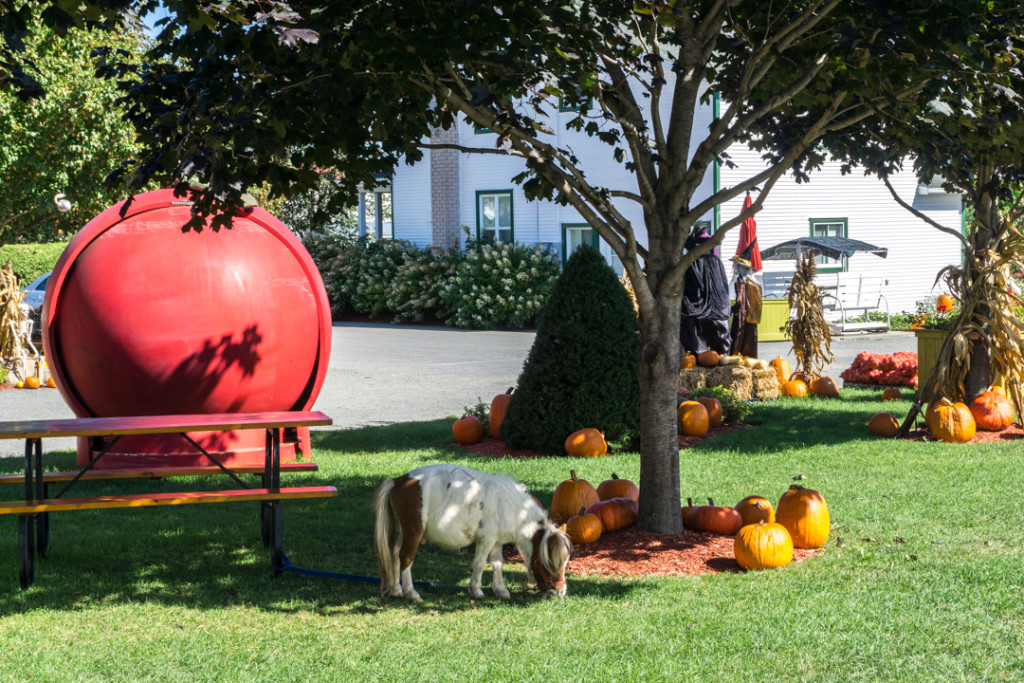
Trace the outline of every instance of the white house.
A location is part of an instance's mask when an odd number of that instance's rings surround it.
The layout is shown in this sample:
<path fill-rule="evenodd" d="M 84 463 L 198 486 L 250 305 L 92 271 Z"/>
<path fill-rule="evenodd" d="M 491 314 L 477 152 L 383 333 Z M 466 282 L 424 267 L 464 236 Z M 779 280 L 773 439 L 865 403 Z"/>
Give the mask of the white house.
<path fill-rule="evenodd" d="M 835 163 L 812 175 L 810 183 L 798 184 L 788 176 L 775 185 L 755 219 L 760 249 L 800 236 L 822 234 L 844 236 L 889 249 L 886 258 L 860 253 L 841 263 L 819 263 L 822 271 L 836 270 L 882 276 L 890 312 L 913 311 L 918 300 L 937 296 L 933 283 L 940 268 L 961 261 L 960 245 L 955 238 L 933 228 L 897 204 L 881 181 L 858 172 L 843 177 Z M 528 244 L 545 243 L 563 259 L 584 239 L 597 243 L 597 237 L 573 208 L 546 201 L 528 201 L 512 178 L 525 168 L 518 158 L 443 149 L 426 151 L 421 163 L 396 167 L 392 182 L 394 237 L 422 245 L 452 245 L 465 225 L 475 234 Z M 550 122 L 556 146 L 569 145 L 580 160 L 592 184 L 635 191 L 635 184 L 622 166 L 611 160 L 609 146 L 564 126 L 576 112 L 555 113 Z M 962 228 L 961 198 L 930 187 L 920 187 L 910 172 L 892 180 L 901 197 L 944 227 Z M 735 146 L 728 152 L 736 167 L 709 170 L 696 199 L 707 198 L 716 189 L 747 178 L 764 167 L 758 153 Z M 475 147 L 494 147 L 497 135 L 463 122 L 449 131 L 437 131 L 433 140 Z M 742 196 L 705 217 L 710 228 L 741 212 Z M 617 206 L 632 222 L 642 243 L 646 236 L 640 208 L 624 199 Z M 720 253 L 727 260 L 735 251 L 740 230 L 734 228 L 725 239 Z M 793 272 L 794 261 L 765 261 L 765 273 Z M 700 109 L 695 132 L 700 136 L 713 119 L 711 105 Z M 607 244 L 599 245 L 613 267 L 622 268 Z"/>

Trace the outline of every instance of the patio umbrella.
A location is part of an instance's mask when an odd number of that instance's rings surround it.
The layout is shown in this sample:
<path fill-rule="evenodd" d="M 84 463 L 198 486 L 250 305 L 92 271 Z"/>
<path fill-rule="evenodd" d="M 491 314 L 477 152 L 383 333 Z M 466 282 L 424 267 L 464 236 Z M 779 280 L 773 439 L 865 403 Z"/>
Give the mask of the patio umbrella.
<path fill-rule="evenodd" d="M 797 259 L 800 254 L 809 251 L 813 251 L 826 257 L 836 259 L 852 256 L 856 252 L 872 253 L 883 258 L 887 257 L 887 248 L 875 246 L 861 241 L 831 236 L 809 236 L 786 241 L 772 246 L 764 250 L 760 257 L 767 260 L 790 260 Z"/>
<path fill-rule="evenodd" d="M 751 216 L 744 220 L 741 229 L 736 252 L 736 256 L 742 256 L 746 258 L 745 251 L 750 250 L 749 260 L 752 271 L 756 273 L 762 270 L 762 256 L 757 244 L 756 225 L 755 219 Z M 749 192 L 744 200 L 743 211 L 748 210 L 752 205 L 752 200 Z"/>

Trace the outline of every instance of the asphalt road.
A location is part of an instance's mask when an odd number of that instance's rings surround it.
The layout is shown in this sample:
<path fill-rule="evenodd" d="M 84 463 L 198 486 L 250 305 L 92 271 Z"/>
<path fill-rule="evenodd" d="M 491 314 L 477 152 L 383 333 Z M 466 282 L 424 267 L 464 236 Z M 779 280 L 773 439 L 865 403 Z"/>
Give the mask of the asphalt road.
<path fill-rule="evenodd" d="M 326 379 L 314 407 L 333 417 L 334 429 L 436 419 L 456 414 L 515 385 L 534 338 L 533 331 L 471 331 L 440 327 L 404 326 L 386 324 L 340 323 L 333 326 L 332 355 Z M 0 421 L 74 417 L 56 389 L 0 390 Z M 859 352 L 890 353 L 897 351 L 916 351 L 916 340 L 911 332 L 893 332 L 833 338 L 832 349 L 836 359 L 830 373 L 840 385 L 839 375 Z M 761 343 L 758 355 L 768 360 L 780 355 L 793 362 L 790 342 Z M 23 444 L 15 440 L 0 441 L 0 456 L 23 455 Z M 49 440 L 47 450 L 75 448 L 73 439 Z"/>

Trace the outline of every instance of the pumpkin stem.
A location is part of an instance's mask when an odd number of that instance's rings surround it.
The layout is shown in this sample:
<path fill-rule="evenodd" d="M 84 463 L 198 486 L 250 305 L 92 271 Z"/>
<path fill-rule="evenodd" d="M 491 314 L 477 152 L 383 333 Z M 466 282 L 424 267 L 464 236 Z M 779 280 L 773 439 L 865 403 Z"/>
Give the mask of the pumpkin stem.
<path fill-rule="evenodd" d="M 619 478 L 616 473 L 613 472 L 610 477 L 614 480 L 620 479 Z"/>
<path fill-rule="evenodd" d="M 581 516 L 585 514 L 586 507 L 581 507 L 578 514 Z"/>
<path fill-rule="evenodd" d="M 789 487 L 789 490 L 794 491 L 800 491 L 804 490 L 804 487 L 798 484 L 794 484 Z"/>
<path fill-rule="evenodd" d="M 715 506 L 715 505 L 712 498 L 708 496 L 708 500 L 709 506 Z"/>
<path fill-rule="evenodd" d="M 513 393 L 514 389 L 514 387 L 509 387 L 505 393 L 510 395 Z"/>
<path fill-rule="evenodd" d="M 571 478 L 574 482 L 577 481 L 577 476 L 575 472 L 575 470 L 570 470 L 570 476 Z"/>
<path fill-rule="evenodd" d="M 693 507 L 692 498 L 688 497 L 687 499 L 687 503 L 688 507 Z"/>

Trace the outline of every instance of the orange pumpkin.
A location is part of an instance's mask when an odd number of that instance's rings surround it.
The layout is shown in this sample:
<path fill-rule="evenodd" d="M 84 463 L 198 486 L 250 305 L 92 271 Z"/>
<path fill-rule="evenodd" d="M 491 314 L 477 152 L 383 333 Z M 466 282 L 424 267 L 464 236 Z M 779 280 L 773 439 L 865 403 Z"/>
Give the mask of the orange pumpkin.
<path fill-rule="evenodd" d="M 722 409 L 721 404 L 718 399 L 710 396 L 697 397 L 696 401 L 705 407 L 708 414 L 708 428 L 720 426 L 722 419 Z"/>
<path fill-rule="evenodd" d="M 773 506 L 766 498 L 759 496 L 747 496 L 736 505 L 735 509 L 740 513 L 743 525 L 755 524 L 761 521 L 768 523 L 775 522 L 775 512 Z"/>
<path fill-rule="evenodd" d="M 477 443 L 483 438 L 483 426 L 479 419 L 473 415 L 468 415 L 455 421 L 453 425 L 453 433 L 456 440 L 459 444 L 468 445 Z"/>
<path fill-rule="evenodd" d="M 601 432 L 593 428 L 586 428 L 575 432 L 568 437 L 565 442 L 565 448 L 567 455 L 575 457 L 596 457 L 605 455 L 607 452 L 607 445 Z"/>
<path fill-rule="evenodd" d="M 679 428 L 680 433 L 690 436 L 702 436 L 707 433 L 709 426 L 709 419 L 708 412 L 702 404 L 696 401 L 684 401 L 678 406 L 677 413 Z"/>
<path fill-rule="evenodd" d="M 566 531 L 573 543 L 581 545 L 592 543 L 598 540 L 601 536 L 603 529 L 600 519 L 596 516 L 592 514 L 587 514 L 584 509 L 581 509 L 578 514 L 570 518 L 566 523 Z"/>
<path fill-rule="evenodd" d="M 496 395 L 492 400 L 489 411 L 489 430 L 492 438 L 501 440 L 500 428 L 505 416 L 510 400 L 513 389 L 511 386 L 505 393 Z"/>
<path fill-rule="evenodd" d="M 690 529 L 726 535 L 733 535 L 739 531 L 743 524 L 741 515 L 733 508 L 726 506 L 717 506 L 712 499 L 708 498 L 708 506 L 698 506 L 691 508 L 685 526 Z"/>
<path fill-rule="evenodd" d="M 882 401 L 887 401 L 902 400 L 903 396 L 899 388 L 893 387 L 889 387 L 884 389 L 881 397 Z"/>
<path fill-rule="evenodd" d="M 638 502 L 631 498 L 613 498 L 608 500 L 598 502 L 587 508 L 586 513 L 595 515 L 601 522 L 604 532 L 608 533 L 630 527 L 635 525 L 638 517 Z"/>
<path fill-rule="evenodd" d="M 621 479 L 615 473 L 611 473 L 611 479 L 604 481 L 598 485 L 596 490 L 601 501 L 619 497 L 625 497 L 637 500 L 639 496 L 638 486 L 628 479 Z"/>
<path fill-rule="evenodd" d="M 791 367 L 787 360 L 781 357 L 778 357 L 770 361 L 770 366 L 775 369 L 780 386 L 784 384 L 788 380 L 792 373 Z"/>
<path fill-rule="evenodd" d="M 32 388 L 30 389 L 39 388 L 41 385 L 40 378 L 36 376 L 28 376 L 24 381 L 25 388 Z"/>
<path fill-rule="evenodd" d="M 562 524 L 578 513 L 581 508 L 585 510 L 595 503 L 600 502 L 597 493 L 593 486 L 586 480 L 577 478 L 575 470 L 570 470 L 570 479 L 562 482 L 557 486 L 553 494 L 550 513 L 553 521 L 557 524 Z"/>
<path fill-rule="evenodd" d="M 696 366 L 697 362 L 697 358 L 692 354 L 687 353 L 683 358 L 680 365 L 681 369 L 690 369 Z"/>
<path fill-rule="evenodd" d="M 699 365 L 707 367 L 713 367 L 718 365 L 720 360 L 720 356 L 715 350 L 708 350 L 699 354 L 697 358 Z"/>
<path fill-rule="evenodd" d="M 793 542 L 786 528 L 780 524 L 761 521 L 755 524 L 746 525 L 739 530 L 734 541 L 734 556 L 741 567 L 748 570 L 757 570 L 787 566 L 792 561 L 793 549 Z"/>
<path fill-rule="evenodd" d="M 810 384 L 809 388 L 810 392 L 818 396 L 833 398 L 839 396 L 839 391 L 834 381 L 830 377 L 824 376 L 816 379 Z"/>
<path fill-rule="evenodd" d="M 776 521 L 787 529 L 792 539 L 794 547 L 811 549 L 819 547 L 827 540 L 830 530 L 830 520 L 828 508 L 825 499 L 819 492 L 796 485 L 792 485 L 779 501 L 776 514 Z"/>
<path fill-rule="evenodd" d="M 926 420 L 933 436 L 944 441 L 958 443 L 969 441 L 974 435 L 976 431 L 976 423 L 970 409 L 966 404 L 959 402 L 954 403 L 945 398 L 941 398 L 933 407 L 930 419 Z"/>
<path fill-rule="evenodd" d="M 692 498 L 687 498 L 687 505 L 681 507 L 681 518 L 685 529 L 688 516 L 693 507 Z"/>
<path fill-rule="evenodd" d="M 1006 396 L 990 389 L 976 397 L 969 405 L 970 410 L 978 429 L 989 431 L 1000 431 L 1008 427 L 1013 421 L 1015 416 L 1012 403 Z"/>
<path fill-rule="evenodd" d="M 899 429 L 899 423 L 893 414 L 886 412 L 876 413 L 869 421 L 868 426 L 870 434 L 877 436 L 888 437 L 892 437 L 896 435 Z"/>
<path fill-rule="evenodd" d="M 782 384 L 781 391 L 783 396 L 793 398 L 802 398 L 806 397 L 808 389 L 806 384 L 801 379 L 795 379 L 793 380 L 789 380 Z"/>
<path fill-rule="evenodd" d="M 50 388 L 56 388 L 56 385 L 52 375 L 48 377 L 46 382 L 46 386 Z"/>
<path fill-rule="evenodd" d="M 938 296 L 936 303 L 936 310 L 942 312 L 951 311 L 955 305 L 955 301 L 954 297 L 948 294 L 942 294 Z"/>

